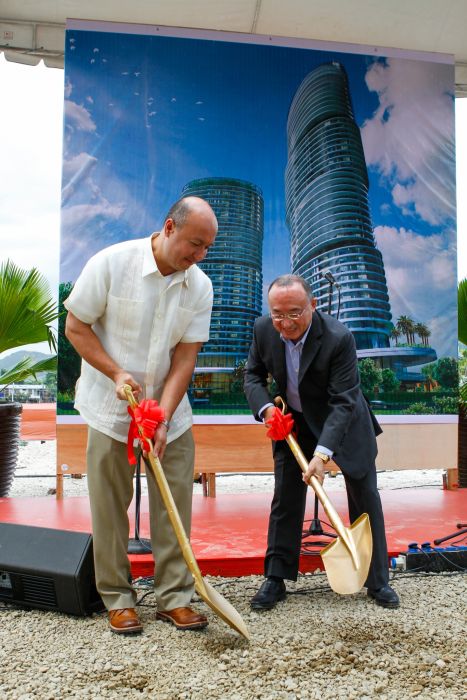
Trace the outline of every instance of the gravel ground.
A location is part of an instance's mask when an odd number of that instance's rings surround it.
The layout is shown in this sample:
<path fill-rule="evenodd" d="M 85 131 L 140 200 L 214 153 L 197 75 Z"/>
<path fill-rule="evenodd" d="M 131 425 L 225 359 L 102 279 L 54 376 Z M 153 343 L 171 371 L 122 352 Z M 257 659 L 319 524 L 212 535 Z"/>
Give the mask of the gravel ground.
<path fill-rule="evenodd" d="M 151 593 L 145 599 L 140 613 L 146 628 L 140 637 L 119 637 L 109 632 L 104 614 L 77 619 L 55 613 L 0 608 L 0 697 L 4 700 L 59 700 L 63 698 L 116 699 L 154 698 L 158 700 L 254 700 L 316 700 L 355 699 L 403 700 L 407 698 L 458 700 L 467 697 L 465 682 L 465 619 L 461 613 L 467 590 L 465 577 L 458 575 L 415 576 L 402 574 L 393 582 L 403 601 L 399 610 L 386 610 L 378 607 L 362 593 L 352 596 L 337 596 L 327 588 L 325 575 L 305 575 L 288 588 L 294 592 L 272 612 L 256 613 L 250 611 L 248 601 L 262 580 L 257 576 L 238 579 L 210 579 L 242 614 L 251 634 L 250 643 L 238 636 L 208 610 L 210 626 L 199 632 L 180 632 L 163 622 L 157 621 Z M 195 606 L 201 611 L 207 607 L 198 601 Z"/>
<path fill-rule="evenodd" d="M 329 589 L 324 573 L 301 576 L 296 584 L 288 583 L 289 596 L 272 611 L 260 613 L 250 611 L 249 600 L 261 583 L 262 577 L 253 576 L 236 579 L 209 578 L 242 615 L 251 633 L 250 644 L 225 625 L 200 599 L 194 606 L 208 614 L 210 626 L 201 632 L 180 632 L 155 618 L 155 600 L 145 581 L 140 582 L 140 614 L 146 629 L 140 637 L 120 637 L 109 632 L 105 613 L 82 618 L 35 610 L 27 611 L 0 605 L 0 700 L 124 699 L 151 698 L 158 700 L 329 700 L 404 700 L 411 697 L 426 700 L 467 700 L 465 644 L 466 575 L 396 573 L 392 583 L 403 601 L 399 610 L 385 610 L 375 605 L 363 592 L 352 596 L 338 596 Z M 45 495 L 54 485 L 55 444 L 29 443 L 21 447 L 17 475 L 10 496 Z M 383 488 L 441 485 L 441 472 L 388 472 L 380 475 L 379 482 Z M 271 477 L 250 475 L 218 478 L 218 493 L 271 489 Z M 68 479 L 65 484 L 65 496 L 86 494 L 86 479 Z M 340 477 L 326 480 L 327 491 L 344 488 Z"/>

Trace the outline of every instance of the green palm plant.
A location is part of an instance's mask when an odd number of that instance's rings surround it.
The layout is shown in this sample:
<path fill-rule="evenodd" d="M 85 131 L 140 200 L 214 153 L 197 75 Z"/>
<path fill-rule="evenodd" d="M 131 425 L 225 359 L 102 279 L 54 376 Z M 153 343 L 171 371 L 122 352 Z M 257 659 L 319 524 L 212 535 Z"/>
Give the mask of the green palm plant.
<path fill-rule="evenodd" d="M 36 268 L 24 271 L 8 259 L 0 265 L 0 353 L 29 344 L 47 341 L 52 352 L 57 352 L 56 333 L 52 326 L 58 315 L 57 307 L 52 298 L 47 280 Z M 20 382 L 30 377 L 35 377 L 39 372 L 56 371 L 57 359 L 57 355 L 35 363 L 31 358 L 25 358 L 1 376 L 0 381 L 5 386 L 15 382 Z"/>

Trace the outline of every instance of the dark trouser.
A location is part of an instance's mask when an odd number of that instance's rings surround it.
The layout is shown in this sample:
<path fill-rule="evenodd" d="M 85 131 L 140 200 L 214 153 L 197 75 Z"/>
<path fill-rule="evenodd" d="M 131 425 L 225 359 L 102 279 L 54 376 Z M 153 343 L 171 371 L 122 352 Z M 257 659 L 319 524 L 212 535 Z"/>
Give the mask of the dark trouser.
<path fill-rule="evenodd" d="M 363 513 L 368 513 L 371 527 L 373 543 L 373 553 L 368 575 L 365 585 L 371 589 L 376 590 L 388 584 L 389 578 L 389 570 L 388 555 L 383 514 L 381 501 L 377 486 L 376 468 L 371 467 L 362 479 L 354 479 L 344 474 L 346 485 L 350 522 L 352 523 Z"/>
<path fill-rule="evenodd" d="M 291 580 L 297 579 L 307 492 L 309 488 L 303 483 L 301 470 L 286 442 L 282 441 L 274 444 L 275 480 L 275 487 L 270 516 L 268 534 L 268 544 L 265 559 L 265 576 L 275 576 Z M 373 589 L 377 589 L 387 584 L 389 579 L 388 558 L 383 515 L 379 493 L 377 487 L 375 466 L 371 465 L 366 475 L 361 479 L 353 479 L 345 475 L 350 521 L 354 522 L 358 516 L 365 512 L 369 515 L 373 539 L 373 554 L 368 577 L 365 585 Z M 316 440 L 307 427 L 301 415 L 293 414 L 298 432 L 297 439 L 307 459 L 310 460 L 316 445 Z"/>

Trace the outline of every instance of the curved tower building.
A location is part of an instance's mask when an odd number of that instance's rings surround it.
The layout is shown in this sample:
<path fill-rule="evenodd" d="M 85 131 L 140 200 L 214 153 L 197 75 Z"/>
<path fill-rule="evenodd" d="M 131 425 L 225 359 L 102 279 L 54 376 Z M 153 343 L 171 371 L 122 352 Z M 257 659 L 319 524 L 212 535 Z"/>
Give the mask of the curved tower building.
<path fill-rule="evenodd" d="M 242 180 L 219 177 L 192 180 L 183 189 L 182 196 L 196 195 L 208 201 L 217 216 L 219 227 L 215 243 L 200 266 L 213 282 L 214 299 L 209 341 L 205 343 L 198 357 L 197 367 L 216 367 L 233 368 L 242 360 L 246 359 L 252 339 L 253 321 L 262 313 L 262 252 L 264 217 L 264 206 L 261 190 L 253 184 Z"/>
<path fill-rule="evenodd" d="M 286 202 L 287 222 L 291 235 L 291 260 L 293 273 L 301 275 L 309 282 L 318 301 L 319 308 L 327 310 L 329 285 L 323 274 L 329 271 L 341 287 L 341 299 L 339 319 L 352 331 L 359 349 L 389 347 L 389 336 L 391 328 L 391 312 L 381 252 L 376 248 L 368 201 L 368 177 L 359 128 L 354 119 L 347 76 L 343 66 L 334 62 L 320 66 L 307 75 L 297 90 L 290 107 L 287 125 L 288 147 L 288 162 L 286 170 Z M 338 295 L 334 294 L 331 313 L 336 316 Z"/>

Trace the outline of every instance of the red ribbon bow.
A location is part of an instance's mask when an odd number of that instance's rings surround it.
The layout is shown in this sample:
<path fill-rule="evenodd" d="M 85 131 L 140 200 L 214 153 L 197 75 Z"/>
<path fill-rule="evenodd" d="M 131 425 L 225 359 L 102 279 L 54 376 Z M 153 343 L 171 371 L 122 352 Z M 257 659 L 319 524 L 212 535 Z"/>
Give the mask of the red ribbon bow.
<path fill-rule="evenodd" d="M 278 407 L 274 407 L 274 413 L 271 418 L 264 422 L 269 428 L 266 435 L 275 441 L 285 440 L 291 433 L 294 425 L 292 414 L 283 414 Z"/>
<path fill-rule="evenodd" d="M 155 432 L 159 424 L 164 420 L 165 416 L 164 409 L 159 406 L 157 401 L 152 399 L 143 399 L 134 409 L 128 406 L 128 412 L 132 419 L 130 424 L 128 433 L 127 450 L 128 460 L 131 465 L 136 464 L 136 459 L 133 448 L 135 438 L 139 439 L 141 446 L 144 451 L 149 451 L 150 447 L 145 438 L 152 440 Z M 142 431 L 142 435 L 140 435 L 139 427 Z"/>

